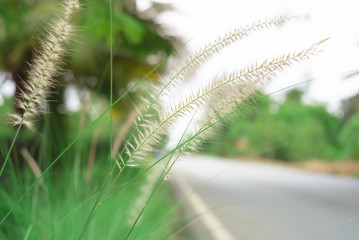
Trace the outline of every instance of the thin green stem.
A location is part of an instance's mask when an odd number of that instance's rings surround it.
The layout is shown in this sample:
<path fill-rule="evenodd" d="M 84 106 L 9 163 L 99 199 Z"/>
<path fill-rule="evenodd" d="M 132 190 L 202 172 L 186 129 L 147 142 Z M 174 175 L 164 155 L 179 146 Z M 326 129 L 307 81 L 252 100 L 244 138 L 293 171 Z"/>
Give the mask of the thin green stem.
<path fill-rule="evenodd" d="M 92 209 L 86 221 L 84 226 L 78 239 L 81 240 L 84 235 L 90 223 L 90 222 L 99 208 L 97 207 L 100 205 L 95 204 Z M 96 198 L 96 202 L 100 202 L 99 201 L 105 189 L 105 187 L 103 187 L 97 199 Z M 106 187 L 108 180 L 108 178 L 106 178 L 106 180 L 104 184 Z"/>
<path fill-rule="evenodd" d="M 112 0 L 109 0 L 110 10 L 110 105 L 111 107 L 113 102 L 113 4 Z M 100 199 L 105 191 L 107 185 L 110 178 L 111 177 L 107 176 L 99 195 L 96 200 L 94 205 L 92 208 L 81 233 L 79 237 L 79 240 L 83 237 L 89 225 L 95 214 L 99 208 Z M 112 130 L 113 126 L 113 118 L 112 120 L 113 112 L 112 106 L 110 110 L 109 132 L 110 138 L 110 161 L 112 161 L 112 150 L 113 134 Z"/>
<path fill-rule="evenodd" d="M 112 100 L 113 96 L 113 4 L 112 0 L 110 0 L 110 105 L 112 105 L 113 99 Z M 113 140 L 112 125 L 112 113 L 113 109 L 111 107 L 110 112 L 110 160 L 112 160 L 112 144 Z"/>
<path fill-rule="evenodd" d="M 108 175 L 106 178 L 104 183 L 102 187 L 101 188 L 99 195 L 96 199 L 95 203 L 94 204 L 86 221 L 82 231 L 79 237 L 79 240 L 81 240 L 95 214 L 102 204 L 101 203 L 101 199 L 105 192 L 106 192 L 106 188 L 109 182 L 111 175 Z M 120 172 L 119 175 L 121 175 L 121 174 L 125 168 L 125 165 Z M 114 164 L 111 171 L 112 173 L 116 165 Z"/>
<path fill-rule="evenodd" d="M 18 136 L 21 128 L 23 124 L 23 118 L 22 120 L 18 127 L 14 137 L 11 144 L 10 149 L 8 151 L 2 167 L 0 171 L 0 179 L 2 175 L 6 165 L 10 157 L 10 155 L 14 146 Z"/>

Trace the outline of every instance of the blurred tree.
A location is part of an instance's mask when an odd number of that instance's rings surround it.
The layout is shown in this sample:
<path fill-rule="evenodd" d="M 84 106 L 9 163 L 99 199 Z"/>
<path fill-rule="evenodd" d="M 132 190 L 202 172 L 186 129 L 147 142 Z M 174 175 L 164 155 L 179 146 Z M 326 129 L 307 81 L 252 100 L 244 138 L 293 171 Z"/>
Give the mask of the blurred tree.
<path fill-rule="evenodd" d="M 323 106 L 315 106 L 305 105 L 301 103 L 301 99 L 302 93 L 296 89 L 292 91 L 288 92 L 286 100 L 279 108 L 278 112 L 275 115 L 275 141 L 279 147 L 275 149 L 275 158 L 292 161 L 295 160 L 304 160 L 312 158 L 327 159 L 332 159 L 337 157 L 337 137 L 340 127 L 340 121 L 336 118 L 327 112 Z"/>
<path fill-rule="evenodd" d="M 342 118 L 343 120 L 343 126 L 340 133 L 339 138 L 341 146 L 343 150 L 343 158 L 351 158 L 359 160 L 359 92 L 358 94 L 343 100 L 341 104 L 341 109 L 343 114 Z M 357 75 L 358 73 L 352 74 Z"/>
<path fill-rule="evenodd" d="M 354 159 L 359 160 L 359 108 L 357 108 L 357 109 L 351 116 L 351 117 L 346 120 L 344 125 L 342 129 L 341 130 L 339 137 L 340 143 L 343 150 L 343 153 L 342 157 L 345 158 L 350 158 Z"/>
<path fill-rule="evenodd" d="M 343 100 L 341 103 L 341 108 L 343 115 L 343 120 L 346 121 L 350 119 L 356 112 L 359 107 L 359 92 L 358 94 Z"/>
<path fill-rule="evenodd" d="M 120 96 L 127 88 L 129 82 L 142 77 L 171 52 L 179 41 L 175 38 L 166 34 L 159 24 L 153 18 L 156 14 L 169 9 L 169 5 L 154 4 L 152 8 L 144 12 L 137 11 L 135 0 L 120 0 L 114 1 L 113 26 L 114 95 L 114 99 Z M 65 63 L 64 69 L 72 69 L 63 83 L 72 82 L 91 89 L 96 89 L 105 94 L 109 93 L 110 24 L 109 9 L 109 1 L 93 0 L 85 3 L 82 11 L 74 17 L 78 30 L 75 34 L 76 38 L 70 47 L 71 53 Z M 59 8 L 60 1 L 50 0 L 26 0 L 22 1 L 12 0 L 2 0 L 0 4 L 0 60 L 0 69 L 11 72 L 17 87 L 16 96 L 22 87 L 22 79 L 26 80 L 27 63 L 32 61 L 33 49 L 38 47 L 40 37 L 33 37 L 39 35 L 39 31 L 46 28 L 46 23 L 55 15 Z M 125 107 L 131 106 L 128 102 L 120 105 L 123 113 Z M 59 93 L 63 92 L 64 88 L 60 86 Z M 57 108 L 52 108 L 53 113 Z M 61 94 L 56 98 L 62 98 Z"/>

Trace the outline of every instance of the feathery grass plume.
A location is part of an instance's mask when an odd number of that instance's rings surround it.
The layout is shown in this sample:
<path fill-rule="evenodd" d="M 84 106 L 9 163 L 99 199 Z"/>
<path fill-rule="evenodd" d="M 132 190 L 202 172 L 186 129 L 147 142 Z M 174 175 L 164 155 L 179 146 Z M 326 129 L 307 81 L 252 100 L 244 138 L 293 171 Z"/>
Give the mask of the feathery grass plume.
<path fill-rule="evenodd" d="M 126 153 L 130 164 L 138 164 L 156 148 L 153 147 L 160 143 L 162 135 L 167 133 L 168 128 L 174 129 L 176 121 L 179 117 L 189 115 L 196 108 L 205 104 L 209 99 L 214 98 L 220 101 L 223 91 L 235 91 L 242 93 L 238 98 L 238 102 L 246 99 L 256 90 L 256 86 L 270 79 L 283 70 L 296 62 L 301 62 L 319 54 L 322 51 L 318 49 L 320 44 L 326 40 L 326 39 L 312 45 L 306 49 L 301 51 L 279 56 L 275 58 L 266 60 L 260 64 L 255 64 L 233 73 L 222 79 L 214 81 L 195 92 L 183 97 L 178 101 L 172 104 L 166 109 L 160 113 L 158 121 L 152 121 L 144 119 L 144 124 L 140 125 L 145 129 L 142 131 L 138 131 L 138 136 L 135 140 L 135 144 L 129 144 L 126 147 Z M 228 108 L 222 108 L 223 113 L 230 108 L 226 101 L 222 104 Z"/>
<path fill-rule="evenodd" d="M 33 63 L 29 64 L 28 77 L 27 81 L 24 84 L 24 89 L 21 89 L 21 96 L 16 103 L 19 108 L 23 110 L 23 113 L 16 113 L 10 115 L 13 125 L 24 125 L 31 129 L 33 128 L 33 123 L 40 112 L 39 105 L 45 101 L 51 90 L 54 85 L 54 78 L 59 72 L 59 66 L 61 63 L 65 51 L 64 47 L 69 42 L 73 28 L 70 22 L 71 15 L 80 7 L 79 0 L 66 0 L 62 3 L 63 7 L 62 12 L 52 24 L 47 32 L 45 39 L 40 42 L 41 48 L 36 55 Z"/>
<path fill-rule="evenodd" d="M 210 57 L 219 52 L 226 47 L 228 47 L 232 44 L 237 42 L 242 39 L 246 37 L 251 33 L 259 31 L 263 29 L 268 28 L 275 26 L 280 26 L 291 19 L 291 17 L 286 15 L 282 15 L 271 18 L 265 19 L 257 22 L 251 25 L 235 29 L 232 31 L 227 33 L 223 36 L 207 44 L 201 49 L 192 54 L 184 63 L 180 64 L 182 66 L 172 73 L 168 80 L 164 79 L 160 79 L 162 83 L 158 86 L 154 85 L 157 94 L 152 95 L 152 102 L 148 106 L 147 110 L 154 108 L 160 108 L 155 104 L 159 104 L 158 101 L 159 97 L 163 94 L 169 94 L 174 87 L 178 86 L 178 83 L 182 81 L 186 74 L 190 73 L 196 68 L 207 61 Z"/>
<path fill-rule="evenodd" d="M 182 64 L 181 68 L 172 75 L 171 75 L 170 79 L 181 79 L 184 75 L 192 70 L 192 69 L 197 67 L 204 63 L 207 59 L 224 48 L 229 46 L 234 43 L 250 35 L 250 33 L 259 31 L 263 29 L 272 27 L 273 26 L 280 26 L 292 18 L 288 16 L 284 15 L 282 16 L 277 16 L 273 18 L 269 18 L 264 20 L 261 20 L 251 25 L 248 25 L 244 27 L 235 29 L 231 32 L 227 32 L 223 37 L 220 37 L 211 43 L 206 44 L 203 49 L 200 50 L 191 55 L 187 61 L 183 64 Z"/>
<path fill-rule="evenodd" d="M 160 117 L 161 126 L 165 125 L 167 126 L 174 127 L 175 120 L 180 116 L 184 116 L 188 112 L 196 107 L 205 103 L 212 97 L 216 97 L 225 90 L 236 89 L 243 91 L 252 90 L 249 88 L 255 88 L 256 84 L 262 84 L 264 81 L 269 80 L 279 72 L 284 70 L 284 68 L 289 66 L 296 62 L 300 62 L 318 54 L 320 51 L 318 48 L 322 41 L 321 41 L 302 51 L 295 53 L 284 55 L 268 60 L 266 60 L 262 63 L 243 68 L 242 70 L 233 73 L 222 79 L 211 82 L 209 85 L 201 88 L 196 92 L 183 97 L 178 101 L 166 109 Z"/>

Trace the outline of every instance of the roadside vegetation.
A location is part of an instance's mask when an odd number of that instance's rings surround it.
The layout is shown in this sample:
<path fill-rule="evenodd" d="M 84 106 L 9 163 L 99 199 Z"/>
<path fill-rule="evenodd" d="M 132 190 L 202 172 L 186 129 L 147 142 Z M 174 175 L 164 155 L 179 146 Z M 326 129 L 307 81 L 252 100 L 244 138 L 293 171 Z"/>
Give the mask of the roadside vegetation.
<path fill-rule="evenodd" d="M 287 92 L 284 102 L 276 102 L 266 95 L 260 92 L 253 97 L 252 104 L 248 104 L 247 109 L 231 117 L 230 124 L 225 125 L 218 131 L 222 137 L 220 142 L 207 142 L 201 153 L 231 157 L 247 158 L 261 160 L 281 162 L 311 170 L 355 176 L 359 172 L 358 137 L 358 116 L 359 110 L 357 102 L 353 101 L 354 97 L 344 100 L 341 107 L 341 112 L 335 114 L 328 112 L 322 104 L 311 105 L 303 103 L 303 94 L 301 90 L 294 89 Z"/>

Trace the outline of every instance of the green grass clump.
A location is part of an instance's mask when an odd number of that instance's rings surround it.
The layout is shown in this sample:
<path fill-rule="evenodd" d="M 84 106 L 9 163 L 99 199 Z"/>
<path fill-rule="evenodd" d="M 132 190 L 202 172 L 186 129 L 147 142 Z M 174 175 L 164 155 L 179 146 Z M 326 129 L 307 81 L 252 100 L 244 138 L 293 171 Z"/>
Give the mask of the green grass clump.
<path fill-rule="evenodd" d="M 78 239 L 82 232 L 88 215 L 95 203 L 99 206 L 96 213 L 83 236 L 83 239 L 125 239 L 133 223 L 132 215 L 136 215 L 140 207 L 137 201 L 144 197 L 144 187 L 148 182 L 148 178 L 144 174 L 126 187 L 121 189 L 123 185 L 131 180 L 142 169 L 133 169 L 125 173 L 120 179 L 122 184 L 113 185 L 111 189 L 106 192 L 104 202 L 96 203 L 103 180 L 103 166 L 96 164 L 91 180 L 85 180 L 83 173 L 80 181 L 73 175 L 73 169 L 65 168 L 52 171 L 50 177 L 45 178 L 43 182 L 39 183 L 35 188 L 14 211 L 3 225 L 0 231 L 0 239 Z M 174 202 L 171 196 L 169 186 L 165 183 L 160 189 L 133 231 L 132 235 L 136 239 L 162 239 L 169 235 L 175 212 L 171 214 L 160 224 L 156 221 L 166 214 Z M 15 172 L 6 177 L 13 180 L 6 182 L 0 190 L 0 214 L 4 215 L 14 204 L 14 199 L 18 199 L 34 179 L 34 175 L 29 167 L 25 167 L 16 173 L 22 172 L 20 176 L 16 176 Z"/>

